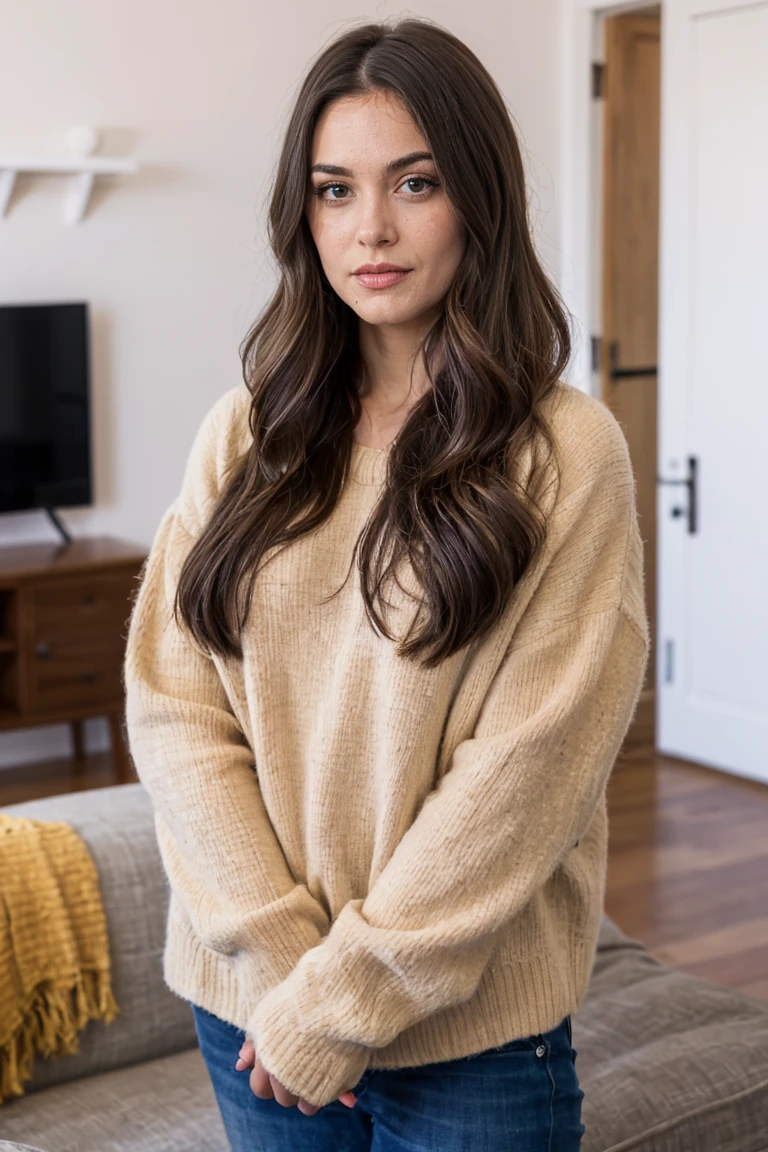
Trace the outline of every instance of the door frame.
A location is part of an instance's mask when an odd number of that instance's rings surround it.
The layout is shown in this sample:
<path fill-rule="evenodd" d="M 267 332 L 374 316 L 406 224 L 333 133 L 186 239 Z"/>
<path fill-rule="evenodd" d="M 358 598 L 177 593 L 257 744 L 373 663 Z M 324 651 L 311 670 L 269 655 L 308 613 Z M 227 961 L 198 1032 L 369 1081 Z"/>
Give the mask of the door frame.
<path fill-rule="evenodd" d="M 559 286 L 565 304 L 572 316 L 573 351 L 566 377 L 570 383 L 602 401 L 602 373 L 592 367 L 592 336 L 603 338 L 603 238 L 604 102 L 593 95 L 593 63 L 604 62 L 603 19 L 643 11 L 658 5 L 652 0 L 620 0 L 611 4 L 601 0 L 561 0 L 563 20 L 561 47 L 564 82 L 561 89 L 561 183 L 563 191 L 560 202 L 561 257 Z M 639 708 L 625 740 L 624 751 L 638 750 L 645 755 L 658 744 L 659 661 L 655 655 L 652 670 L 643 686 Z M 660 33 L 663 46 L 669 5 L 660 0 Z M 646 573 L 658 592 L 658 557 L 655 571 Z M 663 152 L 663 99 L 660 103 L 660 148 Z M 658 649 L 658 607 L 651 645 Z M 646 464 L 655 479 L 658 462 L 654 459 Z M 605 355 L 605 340 L 601 338 L 601 352 Z M 655 546 L 659 547 L 658 521 Z M 662 224 L 659 218 L 659 245 Z"/>
<path fill-rule="evenodd" d="M 601 211 L 602 134 L 599 129 L 602 106 L 591 95 L 592 63 L 602 57 L 598 47 L 601 18 L 651 7 L 654 0 L 621 0 L 612 4 L 601 0 L 562 0 L 561 68 L 562 75 L 560 120 L 561 126 L 560 264 L 557 281 L 564 301 L 576 320 L 572 358 L 567 374 L 568 381 L 591 395 L 600 398 L 600 376 L 592 370 L 591 336 L 601 334 Z M 661 37 L 664 44 L 667 3 L 661 0 Z M 663 101 L 661 132 L 663 136 Z"/>

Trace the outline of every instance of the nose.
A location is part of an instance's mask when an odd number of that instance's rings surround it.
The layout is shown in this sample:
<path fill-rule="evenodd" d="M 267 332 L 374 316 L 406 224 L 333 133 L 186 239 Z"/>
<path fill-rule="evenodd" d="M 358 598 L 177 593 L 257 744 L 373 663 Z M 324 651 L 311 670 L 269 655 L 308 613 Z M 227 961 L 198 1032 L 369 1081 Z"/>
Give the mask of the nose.
<path fill-rule="evenodd" d="M 397 238 L 395 224 L 391 207 L 386 193 L 372 193 L 361 198 L 361 206 L 357 232 L 357 239 L 360 244 L 369 247 L 376 247 L 383 243 L 393 244 Z"/>

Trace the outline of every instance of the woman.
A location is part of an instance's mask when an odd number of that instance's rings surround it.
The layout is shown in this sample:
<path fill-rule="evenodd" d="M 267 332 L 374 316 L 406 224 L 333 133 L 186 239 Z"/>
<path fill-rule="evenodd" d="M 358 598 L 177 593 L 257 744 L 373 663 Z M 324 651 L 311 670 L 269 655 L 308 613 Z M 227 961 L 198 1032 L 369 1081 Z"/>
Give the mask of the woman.
<path fill-rule="evenodd" d="M 429 22 L 356 26 L 327 47 L 308 72 L 287 129 L 270 206 L 270 236 L 282 278 L 243 348 L 244 381 L 217 400 L 194 439 L 180 493 L 157 528 L 131 618 L 125 662 L 127 732 L 136 768 L 154 803 L 158 841 L 171 888 L 164 970 L 167 985 L 191 1004 L 201 1048 L 231 1145 L 245 1149 L 575 1151 L 584 1131 L 570 1020 L 586 995 L 602 912 L 607 844 L 606 782 L 635 709 L 647 662 L 648 636 L 633 473 L 622 430 L 604 405 L 560 380 L 570 354 L 568 318 L 536 258 L 527 227 L 523 164 L 510 118 L 492 78 L 465 45 Z"/>

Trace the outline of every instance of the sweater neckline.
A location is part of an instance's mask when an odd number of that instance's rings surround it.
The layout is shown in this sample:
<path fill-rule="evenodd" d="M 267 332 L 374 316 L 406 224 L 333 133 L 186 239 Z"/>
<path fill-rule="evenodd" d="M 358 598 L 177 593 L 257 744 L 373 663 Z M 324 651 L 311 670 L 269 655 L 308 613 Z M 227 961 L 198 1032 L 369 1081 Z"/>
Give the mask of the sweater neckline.
<path fill-rule="evenodd" d="M 377 448 L 365 445 L 353 439 L 350 463 L 350 474 L 357 483 L 368 485 L 381 485 L 385 480 L 389 455 L 393 442 L 382 448 Z"/>

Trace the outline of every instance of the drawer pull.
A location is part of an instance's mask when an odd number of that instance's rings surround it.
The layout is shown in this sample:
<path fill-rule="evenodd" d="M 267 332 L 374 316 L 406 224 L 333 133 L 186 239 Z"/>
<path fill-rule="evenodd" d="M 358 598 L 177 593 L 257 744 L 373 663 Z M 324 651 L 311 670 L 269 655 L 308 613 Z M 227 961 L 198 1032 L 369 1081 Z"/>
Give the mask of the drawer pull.
<path fill-rule="evenodd" d="M 44 641 L 40 641 L 36 644 L 35 651 L 37 656 L 41 658 L 47 658 L 51 652 L 51 648 L 49 643 Z"/>
<path fill-rule="evenodd" d="M 81 604 L 86 605 L 90 605 L 94 603 L 95 597 L 91 594 L 87 594 L 81 598 Z"/>
<path fill-rule="evenodd" d="M 81 680 L 84 682 L 89 683 L 93 682 L 96 678 L 97 673 L 93 671 L 89 671 L 81 674 Z"/>

